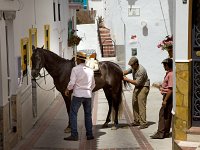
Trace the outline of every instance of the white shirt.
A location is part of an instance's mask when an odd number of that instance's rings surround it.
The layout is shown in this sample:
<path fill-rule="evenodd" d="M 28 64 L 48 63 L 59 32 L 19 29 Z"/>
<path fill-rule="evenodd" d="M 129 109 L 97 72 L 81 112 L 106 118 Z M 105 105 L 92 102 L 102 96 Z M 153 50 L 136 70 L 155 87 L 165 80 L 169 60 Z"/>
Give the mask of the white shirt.
<path fill-rule="evenodd" d="M 88 67 L 86 67 L 84 63 L 82 63 L 76 66 L 77 67 L 72 68 L 71 76 L 70 77 L 70 81 L 67 87 L 68 90 L 72 90 L 73 88 L 73 96 L 80 97 L 91 98 L 92 96 L 92 90 L 94 89 L 95 85 L 94 74 L 93 70 Z"/>

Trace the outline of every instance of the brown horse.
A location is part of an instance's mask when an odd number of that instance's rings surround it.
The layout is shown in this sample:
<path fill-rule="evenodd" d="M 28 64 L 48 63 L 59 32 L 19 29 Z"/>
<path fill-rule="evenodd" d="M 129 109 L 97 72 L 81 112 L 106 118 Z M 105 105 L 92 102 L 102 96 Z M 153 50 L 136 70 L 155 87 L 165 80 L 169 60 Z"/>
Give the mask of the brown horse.
<path fill-rule="evenodd" d="M 48 50 L 46 50 L 42 48 L 36 48 L 36 50 L 33 46 L 32 63 L 32 69 L 31 74 L 34 80 L 40 74 L 40 70 L 44 67 L 52 77 L 53 78 L 56 89 L 61 93 L 64 99 L 69 117 L 70 112 L 71 96 L 72 92 L 67 97 L 64 93 L 65 90 L 70 80 L 71 71 L 74 66 L 75 66 L 75 62 L 73 58 L 71 60 L 67 60 Z M 106 97 L 108 102 L 109 108 L 107 116 L 106 121 L 103 125 L 103 127 L 108 127 L 108 123 L 111 121 L 110 116 L 111 116 L 112 108 L 114 108 L 114 125 L 113 129 L 117 129 L 118 123 L 118 116 L 122 103 L 122 89 L 123 73 L 120 67 L 116 64 L 112 62 L 106 61 L 101 61 L 103 62 L 99 62 L 100 73 L 96 74 L 95 75 L 95 80 L 96 86 L 93 91 L 95 92 L 96 91 L 102 88 L 103 88 Z M 70 131 L 70 120 L 69 123 L 65 131 L 68 132 Z M 126 86 L 127 82 L 124 82 L 125 87 Z"/>

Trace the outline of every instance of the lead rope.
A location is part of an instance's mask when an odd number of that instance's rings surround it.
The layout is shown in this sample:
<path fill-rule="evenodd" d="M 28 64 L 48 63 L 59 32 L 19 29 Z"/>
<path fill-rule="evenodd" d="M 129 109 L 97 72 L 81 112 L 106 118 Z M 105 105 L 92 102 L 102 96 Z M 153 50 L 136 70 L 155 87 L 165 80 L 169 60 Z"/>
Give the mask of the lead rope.
<path fill-rule="evenodd" d="M 50 91 L 54 89 L 55 88 L 55 84 L 54 86 L 54 88 L 53 86 L 50 90 L 49 88 L 48 90 L 41 87 L 36 80 L 37 79 L 32 79 L 38 86 L 39 87 L 43 90 L 48 91 Z"/>
<path fill-rule="evenodd" d="M 43 67 L 44 76 L 44 80 L 46 85 L 46 80 L 45 69 Z"/>

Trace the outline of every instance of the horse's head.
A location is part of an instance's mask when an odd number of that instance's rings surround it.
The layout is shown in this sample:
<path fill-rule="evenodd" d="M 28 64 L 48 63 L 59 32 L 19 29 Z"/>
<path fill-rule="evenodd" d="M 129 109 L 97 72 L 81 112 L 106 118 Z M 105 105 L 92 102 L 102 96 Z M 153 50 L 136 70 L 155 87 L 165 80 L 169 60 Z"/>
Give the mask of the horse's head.
<path fill-rule="evenodd" d="M 31 73 L 32 77 L 35 78 L 39 76 L 40 72 L 40 71 L 44 66 L 44 60 L 45 62 L 42 49 L 44 48 L 35 48 L 33 45 L 32 50 L 33 48 L 33 53 L 31 58 L 32 62 L 32 66 Z"/>

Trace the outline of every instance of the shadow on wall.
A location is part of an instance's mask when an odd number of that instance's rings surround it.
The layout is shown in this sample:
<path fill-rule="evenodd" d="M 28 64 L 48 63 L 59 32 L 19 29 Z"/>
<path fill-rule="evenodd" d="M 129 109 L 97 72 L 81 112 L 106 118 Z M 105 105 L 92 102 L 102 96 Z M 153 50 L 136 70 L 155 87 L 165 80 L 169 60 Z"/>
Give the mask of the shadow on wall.
<path fill-rule="evenodd" d="M 133 6 L 131 5 L 135 5 L 135 2 L 139 0 L 126 0 L 128 1 L 128 5 Z"/>

